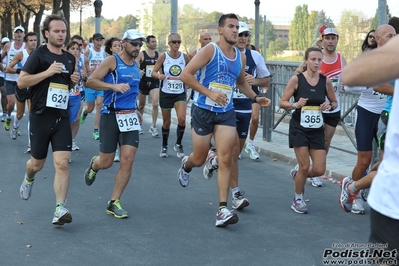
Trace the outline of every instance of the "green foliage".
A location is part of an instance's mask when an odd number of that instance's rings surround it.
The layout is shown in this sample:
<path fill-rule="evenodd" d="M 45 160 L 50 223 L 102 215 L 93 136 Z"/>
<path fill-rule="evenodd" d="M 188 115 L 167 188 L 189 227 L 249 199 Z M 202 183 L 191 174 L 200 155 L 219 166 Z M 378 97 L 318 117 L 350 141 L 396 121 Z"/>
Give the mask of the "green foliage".
<path fill-rule="evenodd" d="M 308 39 L 309 18 L 308 7 L 305 3 L 304 5 L 296 7 L 294 17 L 290 25 L 289 40 L 289 45 L 290 49 L 295 50 L 305 50 L 307 47 L 309 42 Z"/>
<path fill-rule="evenodd" d="M 267 58 L 273 57 L 275 56 L 279 56 L 282 52 L 288 48 L 288 44 L 279 38 L 278 38 L 274 41 L 270 41 L 269 44 L 267 51 Z"/>

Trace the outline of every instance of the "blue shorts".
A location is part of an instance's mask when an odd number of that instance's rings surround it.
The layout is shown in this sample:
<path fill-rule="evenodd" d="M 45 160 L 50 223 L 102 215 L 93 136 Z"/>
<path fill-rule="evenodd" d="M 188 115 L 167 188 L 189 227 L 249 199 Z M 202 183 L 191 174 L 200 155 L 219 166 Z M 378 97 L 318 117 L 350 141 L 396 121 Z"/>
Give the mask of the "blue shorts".
<path fill-rule="evenodd" d="M 90 88 L 84 88 L 85 92 L 85 98 L 86 102 L 95 102 L 97 96 L 98 97 L 104 97 L 104 91 L 95 90 Z"/>
<path fill-rule="evenodd" d="M 357 105 L 357 118 L 355 128 L 355 133 L 357 145 L 357 151 L 372 151 L 373 138 L 378 142 L 377 135 L 378 127 L 378 123 L 380 116 L 380 114 L 373 113 Z"/>
<path fill-rule="evenodd" d="M 77 117 L 80 107 L 81 103 L 81 99 L 80 94 L 76 96 L 71 96 L 70 95 L 68 104 L 69 108 L 69 115 L 70 121 L 71 123 L 75 123 L 77 119 Z"/>
<path fill-rule="evenodd" d="M 238 135 L 240 139 L 246 139 L 248 135 L 251 118 L 252 113 L 244 113 L 236 112 L 236 122 L 237 124 L 236 128 Z"/>

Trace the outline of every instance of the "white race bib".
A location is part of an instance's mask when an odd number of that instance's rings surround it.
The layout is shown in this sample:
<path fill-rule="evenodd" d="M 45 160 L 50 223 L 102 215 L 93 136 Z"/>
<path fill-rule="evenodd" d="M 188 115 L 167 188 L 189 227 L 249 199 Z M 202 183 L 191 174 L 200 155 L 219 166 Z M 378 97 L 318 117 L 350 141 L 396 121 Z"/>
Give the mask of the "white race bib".
<path fill-rule="evenodd" d="M 226 107 L 230 102 L 232 91 L 232 87 L 227 85 L 215 82 L 210 82 L 209 87 L 210 90 L 216 92 L 221 92 L 225 93 L 228 99 L 228 102 L 226 103 Z M 222 107 L 222 105 L 217 104 L 217 103 L 210 99 L 211 98 L 206 97 L 206 99 L 205 104 L 216 107 Z"/>
<path fill-rule="evenodd" d="M 153 71 L 154 67 L 154 65 L 146 65 L 145 76 L 149 78 L 153 77 L 151 75 Z"/>
<path fill-rule="evenodd" d="M 323 119 L 320 107 L 318 106 L 303 106 L 301 112 L 301 116 L 300 125 L 305 128 L 319 128 L 323 126 Z"/>
<path fill-rule="evenodd" d="M 68 85 L 56 83 L 51 82 L 48 89 L 46 104 L 47 107 L 49 107 L 66 110 L 67 109 L 69 97 L 69 94 Z"/>
<path fill-rule="evenodd" d="M 171 91 L 180 91 L 184 90 L 184 86 L 183 82 L 179 79 L 167 79 L 167 89 Z"/>
<path fill-rule="evenodd" d="M 137 114 L 131 111 L 119 111 L 121 112 L 116 112 L 116 119 L 120 132 L 123 132 L 136 131 L 141 129 L 138 116 Z"/>

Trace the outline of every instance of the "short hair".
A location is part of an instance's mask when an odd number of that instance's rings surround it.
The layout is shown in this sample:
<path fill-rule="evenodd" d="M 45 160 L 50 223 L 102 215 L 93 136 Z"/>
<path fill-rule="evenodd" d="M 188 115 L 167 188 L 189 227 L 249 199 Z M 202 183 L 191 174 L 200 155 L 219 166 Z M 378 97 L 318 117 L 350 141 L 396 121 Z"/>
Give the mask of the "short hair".
<path fill-rule="evenodd" d="M 34 32 L 28 32 L 24 37 L 24 42 L 27 42 L 28 41 L 28 37 L 31 36 L 36 36 L 37 38 L 37 34 Z"/>
<path fill-rule="evenodd" d="M 230 14 L 223 14 L 219 19 L 218 25 L 219 27 L 223 27 L 225 24 L 226 19 L 230 18 L 231 19 L 237 19 L 238 21 L 238 17 L 233 13 L 228 13 Z"/>
<path fill-rule="evenodd" d="M 113 37 L 109 39 L 105 42 L 104 47 L 105 45 L 104 49 L 107 54 L 111 55 L 114 53 L 111 50 L 112 44 L 114 41 L 118 41 L 121 42 L 121 40 L 119 38 Z"/>
<path fill-rule="evenodd" d="M 146 42 L 149 43 L 152 38 L 156 39 L 157 38 L 153 35 L 148 35 L 146 38 Z"/>
<path fill-rule="evenodd" d="M 76 40 L 74 39 L 78 40 L 81 40 L 83 42 L 84 41 L 82 37 L 79 35 L 74 35 L 69 39 L 72 40 Z"/>
<path fill-rule="evenodd" d="M 399 17 L 394 16 L 395 17 L 391 17 L 389 20 L 388 24 L 392 26 L 395 30 L 396 34 L 399 34 Z"/>
<path fill-rule="evenodd" d="M 49 31 L 50 24 L 53 20 L 60 21 L 64 22 L 67 29 L 68 25 L 67 22 L 64 17 L 58 15 L 52 14 L 51 15 L 47 15 L 45 19 L 42 24 L 41 31 L 43 37 L 48 43 L 48 39 L 45 35 L 45 31 Z"/>
<path fill-rule="evenodd" d="M 181 40 L 181 38 L 180 34 L 176 33 L 171 33 L 168 37 L 168 42 L 172 41 L 172 37 L 174 36 L 178 36 Z"/>
<path fill-rule="evenodd" d="M 68 51 L 75 45 L 77 45 L 80 49 L 80 46 L 78 42 L 74 41 L 71 41 L 67 44 L 66 49 Z"/>

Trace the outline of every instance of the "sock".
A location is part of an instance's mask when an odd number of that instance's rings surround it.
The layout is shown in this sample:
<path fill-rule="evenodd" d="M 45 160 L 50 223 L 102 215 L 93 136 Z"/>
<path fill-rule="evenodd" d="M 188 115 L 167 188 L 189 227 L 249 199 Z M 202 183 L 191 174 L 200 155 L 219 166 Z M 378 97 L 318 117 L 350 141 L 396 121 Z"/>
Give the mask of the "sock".
<path fill-rule="evenodd" d="M 180 145 L 181 145 L 182 139 L 184 134 L 185 128 L 185 126 L 182 126 L 178 125 L 177 128 L 177 139 L 176 143 Z"/>
<path fill-rule="evenodd" d="M 248 144 L 249 145 L 253 145 L 253 140 L 248 139 L 247 145 Z"/>
<path fill-rule="evenodd" d="M 98 132 L 98 129 L 94 129 L 94 132 Z"/>
<path fill-rule="evenodd" d="M 186 167 L 186 163 L 184 163 L 183 168 L 183 169 L 186 173 L 190 173 L 192 170 L 193 169 L 189 169 Z"/>
<path fill-rule="evenodd" d="M 34 177 L 33 179 L 29 179 L 26 173 L 25 174 L 25 180 L 27 181 L 25 181 L 28 185 L 32 185 L 34 182 Z"/>
<path fill-rule="evenodd" d="M 295 200 L 299 200 L 297 199 L 303 200 L 303 194 L 296 194 L 295 192 Z"/>
<path fill-rule="evenodd" d="M 16 115 L 14 118 L 14 123 L 13 124 L 14 128 L 18 128 L 20 124 L 19 121 L 21 120 L 17 119 Z"/>
<path fill-rule="evenodd" d="M 347 185 L 348 190 L 353 193 L 356 192 L 358 192 L 358 190 L 356 190 L 355 185 L 356 181 L 354 181 L 350 183 Z"/>
<path fill-rule="evenodd" d="M 115 201 L 116 200 L 110 200 L 110 202 L 112 205 Z"/>
<path fill-rule="evenodd" d="M 239 195 L 240 191 L 239 187 L 238 187 L 231 189 L 233 199 L 234 197 L 235 199 L 237 192 Z"/>
<path fill-rule="evenodd" d="M 166 129 L 162 127 L 162 134 L 163 140 L 162 144 L 163 146 L 167 146 L 168 145 L 168 141 L 169 133 L 170 129 Z"/>
<path fill-rule="evenodd" d="M 219 202 L 219 211 L 222 209 L 227 207 L 227 202 Z"/>
<path fill-rule="evenodd" d="M 60 209 L 58 208 L 64 207 L 65 203 L 63 202 L 57 202 L 56 205 L 56 210 Z"/>

